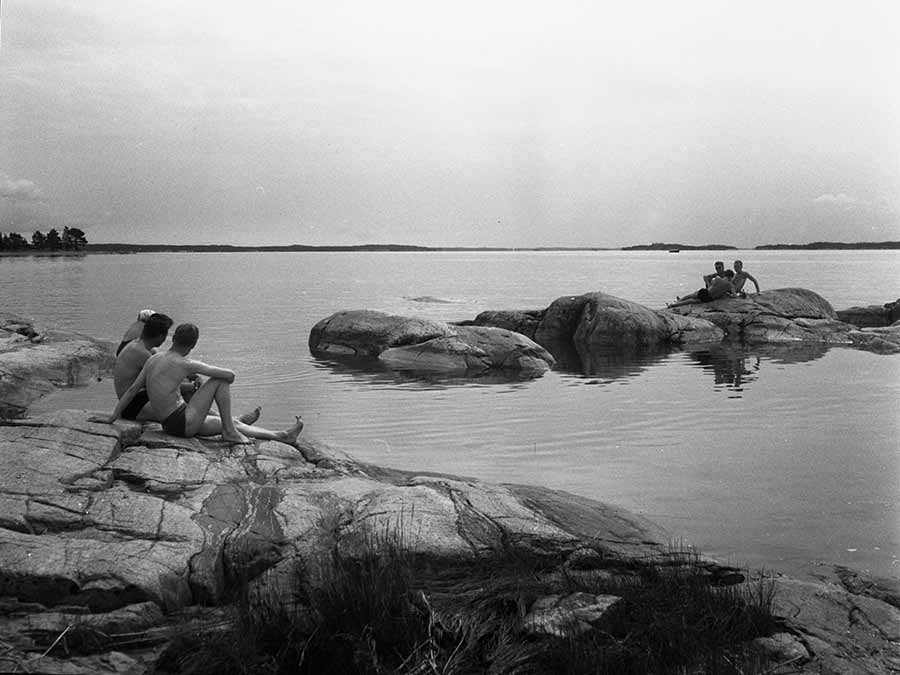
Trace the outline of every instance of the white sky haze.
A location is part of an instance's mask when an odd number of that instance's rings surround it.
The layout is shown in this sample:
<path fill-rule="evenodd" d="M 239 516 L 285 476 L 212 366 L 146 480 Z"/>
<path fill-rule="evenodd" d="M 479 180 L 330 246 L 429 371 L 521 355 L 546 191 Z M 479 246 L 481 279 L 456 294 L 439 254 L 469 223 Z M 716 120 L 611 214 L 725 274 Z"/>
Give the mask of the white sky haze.
<path fill-rule="evenodd" d="M 90 242 L 350 245 L 396 243 L 438 246 L 621 246 L 655 241 L 746 246 L 779 242 L 900 240 L 900 6 L 892 2 L 506 2 L 359 2 L 144 0 L 3 0 L 0 6 L 0 231 L 29 233 L 70 224 L 83 228 Z"/>

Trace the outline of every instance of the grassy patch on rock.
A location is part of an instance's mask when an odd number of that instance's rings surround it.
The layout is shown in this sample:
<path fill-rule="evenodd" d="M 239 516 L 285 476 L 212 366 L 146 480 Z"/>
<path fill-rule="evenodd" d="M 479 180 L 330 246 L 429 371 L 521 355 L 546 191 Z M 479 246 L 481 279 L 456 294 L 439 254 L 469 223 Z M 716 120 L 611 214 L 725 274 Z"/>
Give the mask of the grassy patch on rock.
<path fill-rule="evenodd" d="M 584 548 L 578 557 L 508 550 L 468 559 L 447 560 L 414 554 L 395 537 L 371 537 L 361 552 L 351 555 L 335 550 L 312 572 L 297 568 L 295 589 L 273 601 L 252 600 L 246 592 L 232 607 L 232 621 L 209 629 L 186 632 L 176 639 L 158 662 L 158 672 L 205 673 L 445 673 L 764 673 L 771 665 L 751 645 L 752 639 L 773 633 L 778 626 L 771 613 L 772 585 L 762 581 L 746 583 L 740 575 L 715 576 L 694 552 L 678 551 L 654 560 L 624 562 Z M 550 611 L 554 628 L 548 632 L 532 609 L 551 598 L 590 598 L 616 596 L 610 607 L 598 615 L 584 609 Z"/>

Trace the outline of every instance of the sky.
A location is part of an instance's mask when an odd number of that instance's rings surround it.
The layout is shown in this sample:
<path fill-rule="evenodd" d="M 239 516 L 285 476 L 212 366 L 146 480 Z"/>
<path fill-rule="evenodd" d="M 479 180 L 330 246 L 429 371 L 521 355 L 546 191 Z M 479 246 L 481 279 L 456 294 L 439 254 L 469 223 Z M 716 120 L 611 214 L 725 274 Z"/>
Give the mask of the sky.
<path fill-rule="evenodd" d="M 0 231 L 25 234 L 68 226 L 82 228 L 89 242 L 279 245 L 415 244 L 429 246 L 614 247 L 653 242 L 753 246 L 768 243 L 900 240 L 900 8 L 894 0 L 621 2 L 500 0 L 320 2 L 305 0 L 0 0 Z"/>

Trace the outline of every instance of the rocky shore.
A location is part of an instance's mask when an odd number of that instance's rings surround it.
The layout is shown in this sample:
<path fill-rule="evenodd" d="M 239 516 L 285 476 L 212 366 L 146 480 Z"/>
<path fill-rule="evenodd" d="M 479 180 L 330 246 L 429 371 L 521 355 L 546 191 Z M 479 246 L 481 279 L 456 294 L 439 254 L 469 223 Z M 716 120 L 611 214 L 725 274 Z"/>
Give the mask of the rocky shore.
<path fill-rule="evenodd" d="M 62 410 L 39 417 L 27 417 L 28 404 L 54 387 L 75 385 L 103 373 L 112 363 L 112 345 L 79 335 L 43 329 L 10 315 L 0 316 L 0 502 L 0 669 L 20 672 L 127 673 L 152 672 L 160 655 L 189 620 L 195 623 L 217 623 L 241 584 L 276 603 L 295 579 L 298 562 L 305 570 L 304 583 L 314 587 L 320 567 L 336 549 L 353 556 L 376 532 L 402 531 L 406 546 L 437 561 L 473 560 L 496 551 L 519 551 L 553 563 L 542 573 L 622 574 L 634 561 L 670 562 L 667 534 L 649 521 L 614 506 L 535 486 L 498 485 L 461 477 L 394 470 L 362 463 L 305 437 L 296 449 L 273 441 L 233 447 L 214 440 L 180 439 L 163 434 L 158 425 L 120 422 L 110 426 L 88 422 L 89 410 Z M 900 671 L 900 588 L 838 568 L 811 582 L 773 576 L 774 606 L 781 629 L 758 644 L 786 668 L 770 672 L 841 673 L 894 673 Z M 568 324 L 570 314 L 596 327 L 603 312 L 595 299 L 562 305 L 536 321 L 537 327 Z M 713 581 L 741 577 L 737 571 L 704 559 L 696 562 Z M 706 330 L 689 317 L 660 320 L 678 336 Z M 617 313 L 630 310 L 620 301 L 612 303 Z M 554 612 L 579 611 L 563 603 Z M 725 331 L 711 321 L 719 340 Z"/>

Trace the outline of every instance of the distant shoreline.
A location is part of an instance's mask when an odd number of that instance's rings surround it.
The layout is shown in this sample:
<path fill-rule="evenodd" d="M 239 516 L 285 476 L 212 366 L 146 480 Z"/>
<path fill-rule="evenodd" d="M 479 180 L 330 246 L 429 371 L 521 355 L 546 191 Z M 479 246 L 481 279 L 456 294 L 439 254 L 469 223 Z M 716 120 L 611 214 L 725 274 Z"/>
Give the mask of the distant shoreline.
<path fill-rule="evenodd" d="M 700 245 L 657 243 L 616 248 L 596 247 L 433 247 L 409 245 L 379 244 L 344 246 L 281 245 L 275 246 L 253 246 L 214 244 L 195 245 L 145 244 L 88 244 L 82 251 L 52 251 L 32 250 L 0 251 L 0 257 L 19 257 L 30 256 L 53 257 L 80 257 L 90 253 L 103 254 L 156 253 L 173 252 L 217 253 L 228 252 L 515 252 L 616 251 L 667 251 L 672 252 L 704 250 L 715 251 L 759 250 L 900 250 L 900 241 L 846 243 L 842 242 L 815 242 L 804 244 L 766 244 L 747 249 L 721 244 L 708 244 Z"/>

